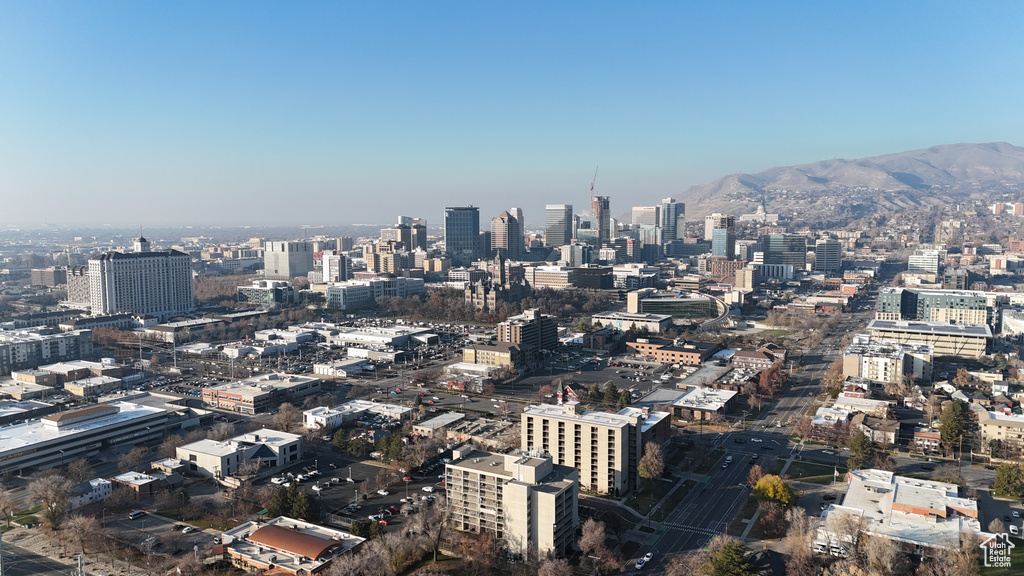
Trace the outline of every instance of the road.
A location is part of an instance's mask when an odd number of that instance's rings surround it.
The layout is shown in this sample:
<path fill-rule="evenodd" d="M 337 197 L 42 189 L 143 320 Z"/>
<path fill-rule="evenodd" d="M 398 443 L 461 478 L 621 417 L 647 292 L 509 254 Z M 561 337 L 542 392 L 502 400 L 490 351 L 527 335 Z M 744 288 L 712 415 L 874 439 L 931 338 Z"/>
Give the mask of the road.
<path fill-rule="evenodd" d="M 5 541 L 2 546 L 2 556 L 3 572 L 5 576 L 67 576 L 72 573 L 73 568 L 42 555 L 9 543 Z"/>

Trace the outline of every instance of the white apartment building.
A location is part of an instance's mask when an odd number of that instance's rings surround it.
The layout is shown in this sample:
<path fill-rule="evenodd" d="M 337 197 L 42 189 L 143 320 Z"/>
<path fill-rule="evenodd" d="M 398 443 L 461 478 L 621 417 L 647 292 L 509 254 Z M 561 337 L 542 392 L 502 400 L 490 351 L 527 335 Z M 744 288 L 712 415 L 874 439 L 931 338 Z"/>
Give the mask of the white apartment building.
<path fill-rule="evenodd" d="M 90 258 L 88 275 L 91 309 L 93 315 L 106 315 L 122 313 L 149 314 L 158 317 L 162 320 L 189 312 L 195 307 L 194 301 L 191 256 L 176 250 L 150 251 L 149 242 L 141 236 L 135 243 L 135 253 L 109 252 Z"/>
<path fill-rule="evenodd" d="M 497 454 L 460 446 L 453 451 L 453 461 L 446 465 L 446 482 L 448 501 L 455 529 L 475 533 L 487 532 L 504 541 L 509 551 L 524 557 L 537 559 L 550 555 L 561 557 L 571 554 L 579 521 L 578 512 L 578 471 L 570 467 L 553 464 L 551 456 L 537 452 L 515 452 L 507 454 Z"/>
<path fill-rule="evenodd" d="M 27 330 L 0 331 L 0 375 L 7 375 L 14 371 L 36 367 L 44 364 L 68 360 L 77 360 L 91 355 L 93 350 L 92 333 L 89 329 L 62 333 L 44 328 Z"/>
<path fill-rule="evenodd" d="M 176 448 L 176 457 L 186 463 L 188 471 L 202 475 L 219 478 L 236 474 L 242 465 L 252 462 L 259 462 L 260 466 L 273 468 L 285 466 L 302 458 L 302 436 L 274 430 L 264 429 L 246 434 L 224 441 L 205 439 Z"/>
<path fill-rule="evenodd" d="M 873 339 L 870 335 L 856 335 L 843 354 L 843 374 L 891 384 L 898 384 L 905 375 L 912 375 L 921 383 L 931 382 L 934 347 L 929 344 L 914 342 L 896 342 Z"/>

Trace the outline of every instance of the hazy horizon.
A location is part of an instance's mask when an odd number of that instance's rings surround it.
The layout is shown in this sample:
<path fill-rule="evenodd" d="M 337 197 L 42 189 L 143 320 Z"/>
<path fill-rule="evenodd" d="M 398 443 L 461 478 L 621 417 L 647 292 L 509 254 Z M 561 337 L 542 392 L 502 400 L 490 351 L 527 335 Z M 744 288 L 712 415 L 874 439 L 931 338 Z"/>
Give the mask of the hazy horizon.
<path fill-rule="evenodd" d="M 527 227 L 541 227 L 545 203 L 566 203 L 585 213 L 595 166 L 600 165 L 595 191 L 610 198 L 615 216 L 728 174 L 837 158 L 856 158 L 962 142 L 1024 142 L 1024 117 L 1018 112 L 1024 66 L 1017 57 L 1024 45 L 1019 29 L 1024 6 L 1014 3 L 987 3 L 984 10 L 958 3 L 769 4 L 746 2 L 717 5 L 596 3 L 488 5 L 458 2 L 370 4 L 173 3 L 163 4 L 33 2 L 0 4 L 0 188 L 4 202 L 0 224 L 100 227 L 265 226 L 388 224 L 399 215 L 420 217 L 439 227 L 444 206 L 477 205 L 482 225 L 512 205 L 524 209 Z"/>

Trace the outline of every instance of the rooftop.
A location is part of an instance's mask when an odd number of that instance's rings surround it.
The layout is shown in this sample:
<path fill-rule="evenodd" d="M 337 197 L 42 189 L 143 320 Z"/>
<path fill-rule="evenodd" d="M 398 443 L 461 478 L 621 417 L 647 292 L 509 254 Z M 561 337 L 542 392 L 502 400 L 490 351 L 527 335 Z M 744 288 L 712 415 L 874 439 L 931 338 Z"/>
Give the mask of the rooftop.
<path fill-rule="evenodd" d="M 41 443 L 68 438 L 73 436 L 97 431 L 132 421 L 166 413 L 166 410 L 125 402 L 116 402 L 108 405 L 102 405 L 66 412 L 35 421 L 0 428 L 0 457 L 12 453 L 17 453 L 27 448 Z"/>
<path fill-rule="evenodd" d="M 860 334 L 855 336 L 849 347 L 844 351 L 844 355 L 853 356 L 883 357 L 896 359 L 901 358 L 907 353 L 918 354 L 933 354 L 934 347 L 928 344 L 913 342 L 897 342 L 878 339 L 873 339 L 870 335 Z"/>
<path fill-rule="evenodd" d="M 632 313 L 617 311 L 607 311 L 592 315 L 592 319 L 627 320 L 652 321 L 663 322 L 661 321 L 671 320 L 672 316 L 648 313 Z"/>
<path fill-rule="evenodd" d="M 449 412 L 416 424 L 417 427 L 433 430 L 437 430 L 459 421 L 465 418 L 465 414 L 456 412 Z"/>
<path fill-rule="evenodd" d="M 733 391 L 702 387 L 696 387 L 685 391 L 687 392 L 672 404 L 675 406 L 688 409 L 717 411 L 726 405 L 725 404 L 739 393 Z"/>
<path fill-rule="evenodd" d="M 908 333 L 927 334 L 938 336 L 963 336 L 992 338 L 992 333 L 990 327 L 986 325 L 973 325 L 953 324 L 938 322 L 919 322 L 871 319 L 868 324 L 867 330 L 891 331 Z"/>
<path fill-rule="evenodd" d="M 560 406 L 547 404 L 532 405 L 525 408 L 522 415 L 540 417 L 576 420 L 590 424 L 620 428 L 631 423 L 628 416 L 607 412 L 589 411 L 577 412 L 578 402 L 567 402 Z"/>
<path fill-rule="evenodd" d="M 339 556 L 352 550 L 366 540 L 345 532 L 286 517 L 278 517 L 264 523 L 248 522 L 223 533 L 222 542 L 231 554 L 265 565 L 273 564 L 284 567 L 289 565 L 289 571 L 295 572 L 301 569 L 311 572 L 319 570 Z"/>

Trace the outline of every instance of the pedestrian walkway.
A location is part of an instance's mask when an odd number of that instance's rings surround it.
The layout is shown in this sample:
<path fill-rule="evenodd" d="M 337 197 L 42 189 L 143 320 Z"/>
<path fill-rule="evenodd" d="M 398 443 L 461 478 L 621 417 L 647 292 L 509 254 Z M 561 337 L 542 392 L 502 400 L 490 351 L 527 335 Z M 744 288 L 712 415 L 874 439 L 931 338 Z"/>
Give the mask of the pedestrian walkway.
<path fill-rule="evenodd" d="M 740 537 L 740 541 L 746 541 L 751 530 L 758 520 L 760 510 L 758 509 L 747 523 L 745 528 Z M 785 475 L 793 461 L 795 460 L 795 454 L 791 453 L 790 457 L 786 461 L 778 475 L 781 477 Z"/>

